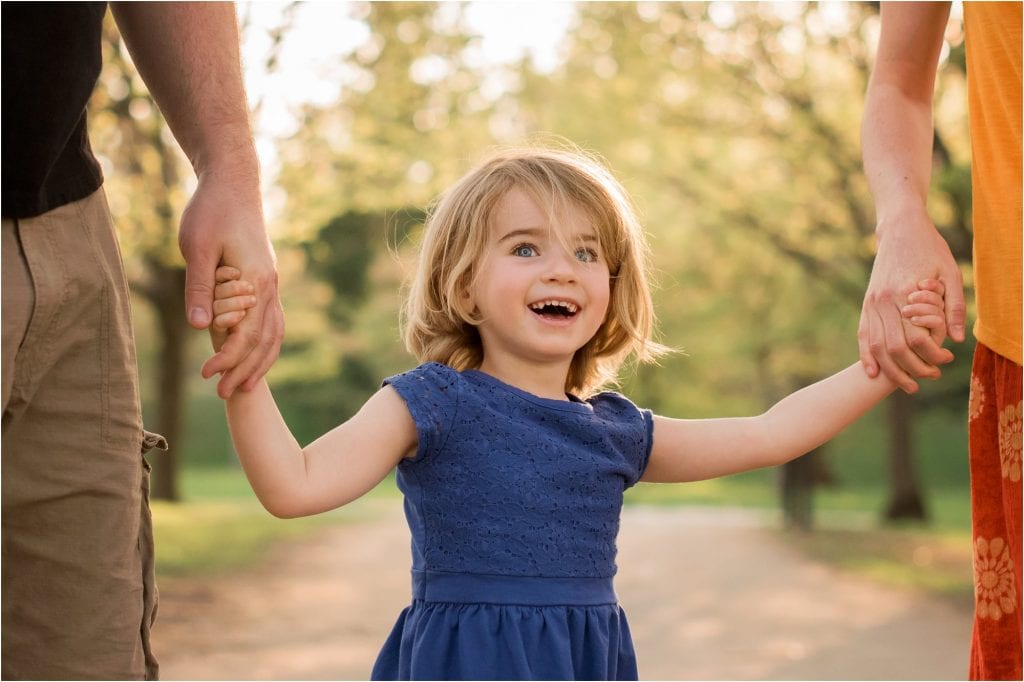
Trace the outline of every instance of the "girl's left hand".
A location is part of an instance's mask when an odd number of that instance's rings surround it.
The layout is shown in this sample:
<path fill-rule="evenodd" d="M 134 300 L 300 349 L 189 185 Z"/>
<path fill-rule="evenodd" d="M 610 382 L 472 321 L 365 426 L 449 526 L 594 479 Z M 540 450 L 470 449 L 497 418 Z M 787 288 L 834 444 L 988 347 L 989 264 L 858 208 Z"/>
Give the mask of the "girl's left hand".
<path fill-rule="evenodd" d="M 908 295 L 908 303 L 901 310 L 904 319 L 917 326 L 928 328 L 931 337 L 937 344 L 941 345 L 945 339 L 947 334 L 944 297 L 945 289 L 941 281 L 932 279 L 927 279 L 918 283 L 919 288 Z"/>

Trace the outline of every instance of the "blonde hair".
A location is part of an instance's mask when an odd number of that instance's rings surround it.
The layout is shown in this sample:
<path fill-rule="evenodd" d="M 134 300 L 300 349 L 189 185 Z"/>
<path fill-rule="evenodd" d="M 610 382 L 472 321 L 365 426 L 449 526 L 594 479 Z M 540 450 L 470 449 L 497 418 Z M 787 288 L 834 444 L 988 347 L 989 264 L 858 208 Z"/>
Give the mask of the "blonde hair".
<path fill-rule="evenodd" d="M 650 362 L 668 349 L 652 341 L 655 318 L 648 283 L 648 249 L 642 228 L 623 187 L 598 160 L 578 150 L 527 147 L 498 150 L 441 194 L 428 210 L 418 264 L 403 311 L 402 322 L 405 347 L 421 362 L 436 361 L 460 371 L 480 367 L 484 352 L 476 325 L 481 322 L 467 306 L 466 292 L 472 286 L 489 234 L 491 217 L 497 204 L 513 186 L 527 193 L 553 217 L 568 205 L 580 207 L 593 220 L 600 248 L 611 273 L 609 306 L 605 319 L 594 336 L 573 356 L 566 383 L 566 391 L 585 396 L 614 381 L 620 368 L 632 353 L 639 361 Z"/>

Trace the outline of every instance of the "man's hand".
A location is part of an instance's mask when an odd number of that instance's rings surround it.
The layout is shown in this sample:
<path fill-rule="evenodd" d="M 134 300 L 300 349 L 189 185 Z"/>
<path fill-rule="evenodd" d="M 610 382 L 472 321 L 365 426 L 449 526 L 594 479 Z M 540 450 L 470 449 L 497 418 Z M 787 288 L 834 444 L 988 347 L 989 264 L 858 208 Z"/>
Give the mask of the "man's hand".
<path fill-rule="evenodd" d="M 135 64 L 196 173 L 199 185 L 182 217 L 178 243 L 186 262 L 186 315 L 193 327 L 204 329 L 210 326 L 216 267 L 222 264 L 239 268 L 242 278 L 254 285 L 259 302 L 231 332 L 222 348 L 203 367 L 204 378 L 222 372 L 217 392 L 226 399 L 238 386 L 252 389 L 277 357 L 283 335 L 283 314 L 279 299 L 274 255 L 264 225 L 259 187 L 259 166 L 254 147 L 240 63 L 238 26 L 234 3 L 148 2 L 113 2 L 110 7 Z"/>
<path fill-rule="evenodd" d="M 187 316 L 191 325 L 201 330 L 211 324 L 216 270 L 222 264 L 238 268 L 241 278 L 254 285 L 257 303 L 232 330 L 220 350 L 203 364 L 202 375 L 207 378 L 219 373 L 218 394 L 226 399 L 240 386 L 247 391 L 265 374 L 278 356 L 284 332 L 284 315 L 279 299 L 275 257 L 265 229 L 259 194 L 250 178 L 239 181 L 228 174 L 211 173 L 200 174 L 197 190 L 183 213 L 179 235 L 179 244 L 186 263 L 185 295 Z"/>
<path fill-rule="evenodd" d="M 861 363 L 869 376 L 874 377 L 881 371 L 907 393 L 917 392 L 917 378 L 939 378 L 938 366 L 950 362 L 954 357 L 930 336 L 928 330 L 905 321 L 900 311 L 908 302 L 908 297 L 922 280 L 932 279 L 940 281 L 945 290 L 945 319 L 950 337 L 959 342 L 964 339 L 965 306 L 961 274 L 948 246 L 924 213 L 901 216 L 899 226 L 879 225 L 880 242 L 863 306 L 858 333 L 858 340 Z"/>

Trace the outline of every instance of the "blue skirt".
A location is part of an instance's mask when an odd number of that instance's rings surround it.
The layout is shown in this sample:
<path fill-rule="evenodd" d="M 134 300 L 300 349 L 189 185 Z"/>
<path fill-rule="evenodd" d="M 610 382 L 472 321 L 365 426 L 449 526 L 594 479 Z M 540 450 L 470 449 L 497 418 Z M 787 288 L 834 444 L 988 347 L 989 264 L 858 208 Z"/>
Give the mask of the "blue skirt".
<path fill-rule="evenodd" d="M 555 578 L 499 576 L 413 571 L 413 603 L 401 613 L 373 668 L 371 680 L 575 680 L 638 680 L 635 654 L 625 614 L 617 604 L 611 578 Z"/>

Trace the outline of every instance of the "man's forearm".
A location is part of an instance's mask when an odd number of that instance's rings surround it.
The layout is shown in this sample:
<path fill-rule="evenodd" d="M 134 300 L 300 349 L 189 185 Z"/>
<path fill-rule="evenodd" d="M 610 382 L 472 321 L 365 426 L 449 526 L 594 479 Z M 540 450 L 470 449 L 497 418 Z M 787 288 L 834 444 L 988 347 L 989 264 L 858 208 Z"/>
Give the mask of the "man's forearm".
<path fill-rule="evenodd" d="M 252 180 L 254 189 L 258 187 L 258 164 L 254 148 L 240 63 L 238 27 L 233 3 L 225 2 L 114 2 L 112 11 L 135 64 L 197 174 L 230 169 L 238 181 Z"/>

